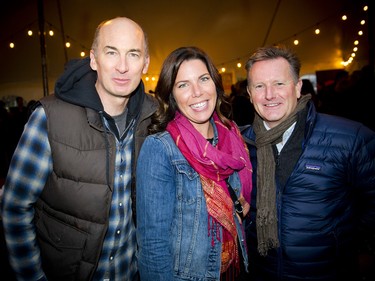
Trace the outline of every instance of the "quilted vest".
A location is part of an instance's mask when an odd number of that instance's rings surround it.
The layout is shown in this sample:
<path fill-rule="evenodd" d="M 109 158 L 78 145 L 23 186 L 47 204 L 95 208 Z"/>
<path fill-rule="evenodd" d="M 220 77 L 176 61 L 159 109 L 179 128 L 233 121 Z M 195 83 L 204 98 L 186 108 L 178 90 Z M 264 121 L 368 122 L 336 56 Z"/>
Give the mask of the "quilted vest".
<path fill-rule="evenodd" d="M 41 103 L 46 113 L 49 139 L 52 154 L 53 170 L 37 203 L 35 217 L 37 232 L 37 238 L 41 251 L 43 269 L 47 276 L 48 280 L 90 280 L 94 272 L 98 262 L 108 224 L 113 184 L 113 176 L 109 177 L 109 183 L 106 176 L 107 168 L 110 176 L 114 174 L 115 151 L 116 147 L 114 136 L 110 133 L 105 136 L 103 124 L 98 113 L 90 109 L 77 106 L 67 103 L 52 96 L 42 98 Z M 106 159 L 109 155 L 109 167 L 106 166 Z"/>

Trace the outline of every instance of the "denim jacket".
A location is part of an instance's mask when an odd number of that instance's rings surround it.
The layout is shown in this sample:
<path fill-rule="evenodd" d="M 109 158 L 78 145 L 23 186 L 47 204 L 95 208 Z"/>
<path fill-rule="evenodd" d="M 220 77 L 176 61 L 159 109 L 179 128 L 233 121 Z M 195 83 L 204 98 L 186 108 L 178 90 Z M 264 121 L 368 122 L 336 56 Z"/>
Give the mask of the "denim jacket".
<path fill-rule="evenodd" d="M 209 234 L 208 212 L 199 174 L 192 168 L 176 146 L 174 141 L 168 132 L 163 132 L 147 137 L 141 149 L 137 166 L 137 237 L 139 246 L 138 259 L 141 281 L 174 280 L 220 280 L 221 254 L 221 244 L 220 240 L 222 229 L 220 228 L 220 236 L 215 234 Z M 242 253 L 242 259 L 247 269 L 248 261 L 242 228 L 233 209 L 233 215 L 235 219 Z M 240 191 L 240 183 L 238 174 L 234 173 L 228 179 L 238 196 Z"/>

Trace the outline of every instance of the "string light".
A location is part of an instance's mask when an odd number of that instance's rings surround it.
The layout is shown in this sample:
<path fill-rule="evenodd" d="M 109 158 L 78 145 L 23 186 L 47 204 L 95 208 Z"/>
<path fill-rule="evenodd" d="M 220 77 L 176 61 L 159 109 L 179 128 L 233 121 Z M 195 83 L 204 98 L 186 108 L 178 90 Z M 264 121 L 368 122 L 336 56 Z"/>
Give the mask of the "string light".
<path fill-rule="evenodd" d="M 26 36 L 32 37 L 34 34 L 33 30 L 33 26 L 37 21 L 38 20 L 34 20 L 34 21 L 26 25 L 21 31 L 26 33 L 28 35 Z M 55 35 L 55 31 L 53 30 L 59 30 L 50 23 L 46 21 L 46 23 L 48 26 L 48 31 L 45 31 L 45 34 L 47 34 L 52 37 Z M 70 41 L 71 37 L 70 39 L 68 35 L 67 37 L 67 41 L 65 42 L 65 46 L 66 48 L 70 48 L 72 47 L 72 43 Z M 82 57 L 84 57 L 89 49 L 81 45 L 83 50 L 79 55 Z M 14 49 L 17 42 L 14 42 L 13 40 L 9 43 L 8 44 L 9 48 Z M 13 33 L 12 38 L 14 35 Z"/>
<path fill-rule="evenodd" d="M 343 60 L 342 65 L 346 67 L 347 66 L 352 63 L 355 57 L 356 57 L 356 53 L 358 50 L 359 40 L 356 39 L 353 43 L 354 43 L 353 51 L 347 61 L 344 61 Z M 357 34 L 360 36 L 362 36 L 364 33 L 364 31 L 360 29 Z M 360 25 L 364 26 L 366 22 L 363 18 L 360 22 Z M 365 11 L 367 11 L 368 7 L 366 6 L 362 9 Z"/>
<path fill-rule="evenodd" d="M 293 44 L 296 46 L 300 44 L 300 42 L 297 38 L 300 34 L 308 30 L 313 30 L 316 35 L 319 35 L 321 32 L 321 26 L 318 26 L 322 23 L 320 21 L 312 26 L 308 27 L 303 30 L 298 32 L 292 36 L 286 39 L 282 40 L 276 43 L 281 43 L 289 40 L 294 37 Z M 222 63 L 220 69 L 222 73 L 227 71 L 226 67 L 225 67 L 227 63 L 231 63 L 233 66 L 229 69 L 233 69 L 236 65 L 238 69 L 242 68 L 241 58 L 237 58 L 236 60 L 233 60 L 226 63 Z M 54 30 L 60 31 L 50 23 L 47 22 L 49 28 L 48 32 L 49 36 L 54 36 Z M 76 41 L 68 37 L 65 43 L 65 48 L 71 48 L 75 43 L 71 41 Z M 89 49 L 81 45 L 81 49 L 80 56 L 82 57 L 86 56 L 86 53 Z M 28 36 L 33 36 L 33 32 L 30 24 L 28 24 L 26 29 Z M 358 51 L 359 40 L 355 40 L 354 43 L 353 54 Z M 341 16 L 342 21 L 347 21 L 351 15 L 345 14 Z M 11 49 L 15 48 L 16 42 L 12 42 L 8 44 Z M 366 19 L 362 19 L 359 24 L 363 26 L 366 24 Z M 359 30 L 357 35 L 361 36 L 364 34 L 364 30 Z M 346 62 L 350 63 L 353 59 L 353 56 L 349 56 L 349 58 Z M 362 11 L 367 11 L 369 6 L 364 6 Z M 150 81 L 150 77 L 145 77 L 146 81 Z M 76 42 L 76 45 L 79 45 L 79 42 Z M 154 82 L 155 77 L 152 77 Z M 246 54 L 246 58 L 248 57 Z"/>
<path fill-rule="evenodd" d="M 299 39 L 296 37 L 308 30 L 314 29 L 313 30 L 317 36 L 318 35 L 319 35 L 322 31 L 319 25 L 322 22 L 317 22 L 319 23 L 315 23 L 315 25 L 308 27 L 302 30 L 290 37 L 280 41 L 273 43 L 273 45 L 280 44 L 289 40 L 290 40 L 292 37 L 293 41 L 292 43 L 296 46 L 300 44 L 301 43 Z M 342 21 L 347 21 L 353 17 L 349 14 L 344 13 L 340 16 Z M 355 52 L 359 51 L 358 50 L 359 41 L 357 40 L 353 42 L 355 46 L 353 50 Z M 345 65 L 349 64 L 353 61 L 353 57 L 349 56 L 348 60 L 346 62 L 342 62 L 343 64 L 345 63 Z M 358 32 L 359 36 L 362 36 L 365 32 L 364 30 L 360 30 L 356 32 Z M 367 20 L 363 19 L 360 22 L 361 25 L 365 25 Z M 367 6 L 366 5 L 363 9 L 365 11 L 369 10 Z M 331 17 L 327 17 L 329 18 L 324 19 L 324 22 L 325 21 Z M 249 56 L 247 55 L 246 59 Z"/>
<path fill-rule="evenodd" d="M 52 28 L 52 26 L 53 25 L 49 24 L 49 32 L 48 33 L 51 37 L 54 36 L 54 32 Z"/>
<path fill-rule="evenodd" d="M 302 30 L 290 37 L 279 41 L 272 44 L 281 44 L 291 39 L 293 40 L 292 43 L 296 46 L 300 45 L 301 44 L 300 39 L 301 38 L 297 39 L 297 36 L 307 31 L 312 29 L 316 36 L 320 34 L 322 30 L 319 25 L 323 22 L 321 21 L 313 25 Z M 224 72 L 225 66 L 228 64 L 237 64 L 239 63 L 237 62 L 242 58 L 238 58 L 236 63 L 234 60 L 226 62 L 221 64 L 222 66 L 221 72 Z M 352 18 L 350 14 L 349 15 L 345 13 L 346 14 L 342 14 L 339 18 L 343 21 L 347 21 Z M 349 55 L 348 61 L 347 59 L 346 63 L 350 63 L 353 61 L 353 57 Z M 359 36 L 361 36 L 365 33 L 362 29 L 358 31 Z M 365 25 L 366 22 L 363 18 L 360 22 L 361 25 Z M 357 39 L 354 43 L 355 46 L 358 46 L 359 42 Z M 358 47 L 354 47 L 353 52 L 357 52 L 358 51 Z M 229 69 L 234 69 L 235 71 L 234 65 Z M 329 18 L 324 19 L 324 22 L 325 21 L 331 17 L 327 17 Z M 369 9 L 367 7 L 363 9 L 365 10 Z M 246 55 L 246 58 L 248 58 L 248 55 Z M 240 67 L 237 65 L 237 69 L 238 68 Z"/>

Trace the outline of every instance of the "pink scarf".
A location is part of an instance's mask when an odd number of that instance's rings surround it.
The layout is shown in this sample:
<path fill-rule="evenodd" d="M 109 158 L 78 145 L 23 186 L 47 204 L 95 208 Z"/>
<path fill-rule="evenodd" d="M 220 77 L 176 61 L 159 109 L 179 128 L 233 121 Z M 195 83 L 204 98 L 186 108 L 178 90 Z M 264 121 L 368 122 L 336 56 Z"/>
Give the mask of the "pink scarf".
<path fill-rule="evenodd" d="M 221 272 L 225 272 L 233 262 L 235 267 L 239 269 L 239 260 L 237 240 L 237 233 L 233 215 L 233 202 L 231 198 L 225 181 L 233 172 L 238 171 L 242 187 L 241 192 L 247 202 L 250 202 L 250 197 L 252 186 L 252 168 L 247 148 L 236 125 L 232 122 L 230 130 L 221 122 L 216 113 L 212 114 L 218 133 L 218 144 L 214 147 L 197 131 L 187 118 L 177 111 L 176 116 L 167 126 L 167 131 L 170 133 L 176 144 L 191 166 L 199 173 L 201 180 L 209 216 L 209 227 L 210 231 L 217 223 L 223 227 L 222 250 L 222 265 Z"/>

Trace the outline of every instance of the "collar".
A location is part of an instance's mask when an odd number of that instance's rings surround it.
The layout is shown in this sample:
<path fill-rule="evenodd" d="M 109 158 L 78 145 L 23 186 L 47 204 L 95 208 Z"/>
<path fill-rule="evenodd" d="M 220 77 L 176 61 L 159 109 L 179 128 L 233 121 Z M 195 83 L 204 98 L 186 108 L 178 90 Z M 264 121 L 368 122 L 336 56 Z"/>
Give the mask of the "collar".
<path fill-rule="evenodd" d="M 293 132 L 294 129 L 297 122 L 295 122 L 283 133 L 282 140 L 281 142 L 276 144 L 277 149 L 279 153 L 280 153 L 282 149 L 290 137 Z M 270 129 L 272 129 L 266 124 L 267 123 L 263 121 L 263 123 L 267 131 Z"/>

